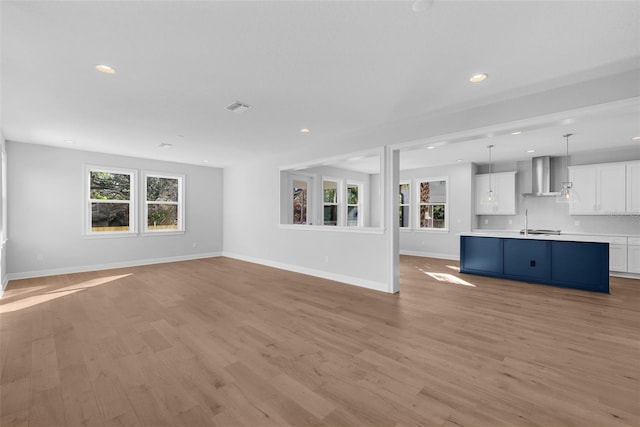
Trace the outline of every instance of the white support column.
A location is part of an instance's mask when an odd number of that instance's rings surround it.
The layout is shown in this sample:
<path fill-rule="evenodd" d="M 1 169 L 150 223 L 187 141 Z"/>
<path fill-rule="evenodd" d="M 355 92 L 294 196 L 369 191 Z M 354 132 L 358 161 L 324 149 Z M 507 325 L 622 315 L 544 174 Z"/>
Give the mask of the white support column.
<path fill-rule="evenodd" d="M 385 146 L 382 161 L 383 165 L 382 181 L 384 185 L 384 195 L 383 199 L 384 207 L 384 222 L 385 234 L 387 241 L 387 274 L 388 292 L 395 293 L 400 291 L 399 282 L 399 225 L 398 208 L 399 168 L 399 150 L 395 150 L 388 146 Z"/>

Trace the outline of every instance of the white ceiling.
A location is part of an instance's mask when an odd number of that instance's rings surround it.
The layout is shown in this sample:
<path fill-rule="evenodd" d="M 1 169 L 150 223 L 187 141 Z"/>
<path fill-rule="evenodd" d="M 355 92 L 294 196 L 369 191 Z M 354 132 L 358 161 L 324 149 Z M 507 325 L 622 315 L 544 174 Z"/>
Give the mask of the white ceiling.
<path fill-rule="evenodd" d="M 4 1 L 0 3 L 2 29 L 1 126 L 6 140 L 50 145 L 189 163 L 221 167 L 252 158 L 294 150 L 342 136 L 456 109 L 471 107 L 631 70 L 640 73 L 640 1 L 436 1 L 424 12 L 414 13 L 411 1 L 153 1 L 102 2 L 98 1 Z M 637 97 L 634 102 L 566 117 L 517 123 L 526 132 L 512 137 L 507 125 L 499 127 L 491 141 L 495 160 L 527 158 L 526 149 L 536 149 L 536 155 L 563 155 L 563 133 L 572 132 L 571 151 L 638 145 L 629 138 L 640 134 Z M 414 146 L 439 143 L 438 149 L 409 151 L 403 167 L 452 163 L 458 160 L 487 162 L 486 134 L 460 136 L 463 141 L 413 141 Z M 253 106 L 245 114 L 234 114 L 223 108 L 237 100 Z M 490 77 L 479 85 L 467 82 L 469 75 L 485 71 Z M 96 72 L 95 64 L 107 64 L 117 69 L 115 76 Z M 312 129 L 308 135 L 298 132 L 302 127 Z M 161 150 L 162 143 L 173 147 Z"/>

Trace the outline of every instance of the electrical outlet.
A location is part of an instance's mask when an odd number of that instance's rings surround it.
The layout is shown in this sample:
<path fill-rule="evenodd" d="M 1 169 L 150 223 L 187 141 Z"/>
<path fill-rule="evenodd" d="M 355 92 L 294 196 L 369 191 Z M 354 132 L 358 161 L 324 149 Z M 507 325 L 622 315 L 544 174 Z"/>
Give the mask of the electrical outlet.
<path fill-rule="evenodd" d="M 579 220 L 575 220 L 574 225 L 576 226 L 580 226 L 580 222 Z"/>
<path fill-rule="evenodd" d="M 509 226 L 510 225 L 514 224 L 513 223 L 513 222 L 510 218 L 508 221 Z"/>
<path fill-rule="evenodd" d="M 324 262 L 327 263 L 329 262 L 329 257 L 330 256 L 326 255 L 324 257 Z"/>
<path fill-rule="evenodd" d="M 199 245 L 198 244 L 197 242 L 193 242 L 192 247 L 195 248 Z"/>
<path fill-rule="evenodd" d="M 487 219 L 486 220 L 485 218 L 484 223 L 486 226 L 489 222 L 489 220 Z"/>
<path fill-rule="evenodd" d="M 43 256 L 42 254 L 38 254 L 36 258 L 37 258 L 37 261 L 41 261 L 43 260 Z"/>

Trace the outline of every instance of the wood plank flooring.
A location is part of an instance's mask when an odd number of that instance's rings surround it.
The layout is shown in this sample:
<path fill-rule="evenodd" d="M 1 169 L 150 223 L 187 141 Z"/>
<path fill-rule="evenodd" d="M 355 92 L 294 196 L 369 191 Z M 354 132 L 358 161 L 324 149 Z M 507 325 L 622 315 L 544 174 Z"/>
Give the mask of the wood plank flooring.
<path fill-rule="evenodd" d="M 5 426 L 489 426 L 640 426 L 640 280 L 611 278 L 611 295 L 458 274 L 458 262 L 403 256 L 401 260 L 401 294 L 391 295 L 226 258 L 216 258 L 10 282 L 0 305 L 0 425 Z"/>

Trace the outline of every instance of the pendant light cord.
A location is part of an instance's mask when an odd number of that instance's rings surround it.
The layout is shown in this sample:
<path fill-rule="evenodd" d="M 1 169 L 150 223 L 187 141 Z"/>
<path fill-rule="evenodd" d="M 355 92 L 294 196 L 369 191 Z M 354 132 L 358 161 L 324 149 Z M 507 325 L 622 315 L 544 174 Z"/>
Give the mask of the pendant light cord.
<path fill-rule="evenodd" d="M 569 133 L 564 135 L 563 135 L 566 139 L 566 183 L 567 189 L 569 186 L 569 152 L 568 147 L 569 141 L 569 137 L 573 135 L 574 134 Z"/>
<path fill-rule="evenodd" d="M 488 145 L 487 147 L 489 150 L 489 158 L 490 162 L 489 166 L 490 168 L 489 175 L 489 191 L 492 192 L 492 186 L 491 182 L 492 172 L 492 161 L 491 150 L 493 146 L 494 145 Z"/>

